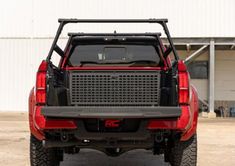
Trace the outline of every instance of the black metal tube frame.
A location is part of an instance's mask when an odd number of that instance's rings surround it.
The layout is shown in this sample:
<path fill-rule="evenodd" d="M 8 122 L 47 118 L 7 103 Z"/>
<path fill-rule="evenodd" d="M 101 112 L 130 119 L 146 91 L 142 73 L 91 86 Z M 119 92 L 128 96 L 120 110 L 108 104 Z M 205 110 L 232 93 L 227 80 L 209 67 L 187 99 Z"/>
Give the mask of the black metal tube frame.
<path fill-rule="evenodd" d="M 58 19 L 58 21 L 60 24 L 57 30 L 57 32 L 54 39 L 51 47 L 46 60 L 49 62 L 51 58 L 53 52 L 57 44 L 57 42 L 62 31 L 64 26 L 69 23 L 155 23 L 160 24 L 163 28 L 169 42 L 171 48 L 173 52 L 175 59 L 178 60 L 179 58 L 174 45 L 170 34 L 166 23 L 169 21 L 166 19 L 158 19 L 152 18 L 150 19 Z"/>

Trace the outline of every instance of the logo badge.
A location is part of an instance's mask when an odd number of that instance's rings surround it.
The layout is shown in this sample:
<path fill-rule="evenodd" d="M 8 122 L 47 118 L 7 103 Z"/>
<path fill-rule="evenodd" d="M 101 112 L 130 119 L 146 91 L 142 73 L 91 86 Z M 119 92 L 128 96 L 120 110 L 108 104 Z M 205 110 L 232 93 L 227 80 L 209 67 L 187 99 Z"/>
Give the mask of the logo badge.
<path fill-rule="evenodd" d="M 105 127 L 108 128 L 118 128 L 120 125 L 120 120 L 105 120 Z"/>

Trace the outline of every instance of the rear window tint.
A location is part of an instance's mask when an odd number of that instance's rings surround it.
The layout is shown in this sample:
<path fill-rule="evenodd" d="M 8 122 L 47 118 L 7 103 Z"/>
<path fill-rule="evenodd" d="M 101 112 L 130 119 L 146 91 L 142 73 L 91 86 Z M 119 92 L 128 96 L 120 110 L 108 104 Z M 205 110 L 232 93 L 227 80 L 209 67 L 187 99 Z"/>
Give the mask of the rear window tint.
<path fill-rule="evenodd" d="M 154 46 L 152 45 L 77 45 L 73 50 L 70 57 L 69 62 L 70 60 L 70 65 L 75 66 L 80 66 L 82 61 L 90 61 L 99 63 L 106 62 L 114 62 L 112 63 L 119 62 L 123 62 L 138 61 L 145 60 L 154 61 L 158 64 L 160 60 L 159 56 Z"/>

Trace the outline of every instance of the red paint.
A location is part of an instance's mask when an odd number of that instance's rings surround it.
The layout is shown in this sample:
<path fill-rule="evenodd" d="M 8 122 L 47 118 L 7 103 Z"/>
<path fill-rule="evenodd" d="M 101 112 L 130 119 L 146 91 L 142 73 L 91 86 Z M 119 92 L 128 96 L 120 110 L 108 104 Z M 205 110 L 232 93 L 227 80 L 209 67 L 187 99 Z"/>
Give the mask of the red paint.
<path fill-rule="evenodd" d="M 195 88 L 193 86 L 191 87 L 192 91 L 192 99 L 190 105 L 190 110 L 192 114 L 191 121 L 191 125 L 189 129 L 182 135 L 181 140 L 181 141 L 185 141 L 191 138 L 196 132 L 198 120 L 198 111 L 199 107 L 198 102 L 198 96 Z"/>
<path fill-rule="evenodd" d="M 36 105 L 35 110 L 33 115 L 34 125 L 38 130 L 43 130 L 41 129 L 45 127 L 45 123 L 46 121 L 45 117 L 41 115 L 41 106 L 37 106 Z"/>
<path fill-rule="evenodd" d="M 28 110 L 29 114 L 29 123 L 30 133 L 35 136 L 38 140 L 41 140 L 45 139 L 44 134 L 36 128 L 33 121 L 34 121 L 33 117 L 35 104 L 35 99 L 34 88 L 32 88 L 30 92 L 29 99 L 29 108 L 28 106 L 29 112 Z"/>
<path fill-rule="evenodd" d="M 182 113 L 180 117 L 177 122 L 177 128 L 182 131 L 183 131 L 187 130 L 187 126 L 191 124 L 189 124 L 190 120 L 190 115 L 189 110 L 190 112 L 190 107 L 188 106 L 181 106 L 182 110 Z"/>

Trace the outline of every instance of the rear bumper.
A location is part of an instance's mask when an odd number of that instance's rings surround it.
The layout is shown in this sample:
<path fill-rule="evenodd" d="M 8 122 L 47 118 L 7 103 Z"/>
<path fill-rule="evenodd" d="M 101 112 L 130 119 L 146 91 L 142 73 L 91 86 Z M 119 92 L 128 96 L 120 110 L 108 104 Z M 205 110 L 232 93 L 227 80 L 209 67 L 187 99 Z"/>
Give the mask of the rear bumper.
<path fill-rule="evenodd" d="M 123 147 L 121 148 L 128 147 L 137 147 L 141 148 L 152 147 L 153 145 L 153 133 L 151 132 L 147 129 L 148 121 L 149 120 L 143 120 L 140 124 L 137 131 L 133 132 L 89 132 L 86 128 L 83 121 L 78 119 L 77 123 L 78 129 L 71 131 L 63 131 L 63 133 L 59 133 L 60 135 L 62 134 L 66 135 L 70 134 L 70 137 L 75 138 L 67 141 L 65 142 L 60 141 L 62 140 L 54 140 L 46 139 L 44 142 L 44 146 L 47 147 L 59 147 L 76 146 L 88 148 L 95 148 L 99 147 L 102 148 Z M 84 143 L 83 140 L 89 140 L 89 143 Z"/>
<path fill-rule="evenodd" d="M 43 132 L 43 133 L 48 132 L 59 131 L 56 129 L 64 129 L 70 133 L 76 133 L 77 139 L 88 139 L 95 138 L 95 140 L 103 140 L 104 136 L 109 137 L 111 133 L 104 134 L 103 132 L 98 134 L 94 132 L 86 132 L 84 129 L 83 119 L 95 118 L 96 119 L 120 119 L 137 118 L 142 119 L 141 122 L 145 122 L 143 126 L 144 126 L 144 133 L 143 131 L 135 133 L 135 132 L 121 134 L 116 132 L 112 133 L 111 137 L 117 137 L 119 134 L 122 139 L 129 137 L 142 140 L 147 138 L 142 138 L 143 136 L 145 137 L 153 131 L 160 130 L 175 130 L 176 132 L 185 133 L 187 130 L 189 125 L 190 113 L 189 106 L 173 107 L 147 107 L 142 108 L 128 107 L 110 107 L 111 108 L 105 107 L 105 109 L 101 107 L 65 107 L 43 106 L 37 106 L 34 113 L 33 122 L 37 129 Z"/>
<path fill-rule="evenodd" d="M 46 117 L 57 118 L 176 118 L 181 116 L 181 111 L 182 113 L 181 107 L 83 107 L 63 106 L 45 106 L 41 108 L 41 114 Z"/>

